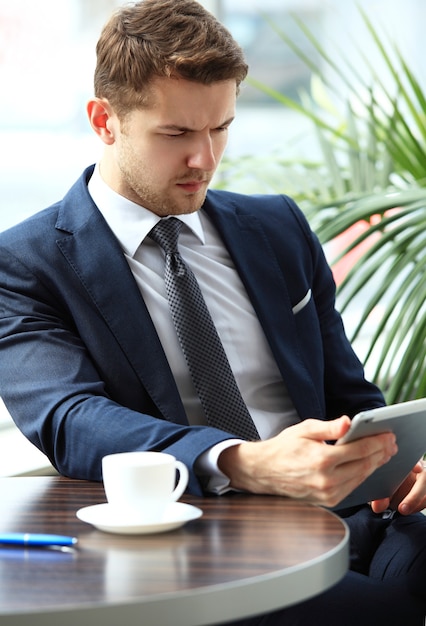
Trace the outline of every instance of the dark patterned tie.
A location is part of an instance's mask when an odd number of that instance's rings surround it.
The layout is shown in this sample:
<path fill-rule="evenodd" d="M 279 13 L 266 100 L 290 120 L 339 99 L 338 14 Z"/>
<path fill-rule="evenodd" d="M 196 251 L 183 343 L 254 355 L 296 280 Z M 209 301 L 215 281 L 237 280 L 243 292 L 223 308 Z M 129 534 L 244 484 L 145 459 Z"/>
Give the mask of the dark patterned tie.
<path fill-rule="evenodd" d="M 148 235 L 165 251 L 165 284 L 171 314 L 182 349 L 209 425 L 216 427 L 248 440 L 258 440 L 259 435 L 240 393 L 219 337 L 206 305 L 197 281 L 191 269 L 186 265 L 178 251 L 178 239 L 182 223 L 177 217 L 160 220 Z"/>

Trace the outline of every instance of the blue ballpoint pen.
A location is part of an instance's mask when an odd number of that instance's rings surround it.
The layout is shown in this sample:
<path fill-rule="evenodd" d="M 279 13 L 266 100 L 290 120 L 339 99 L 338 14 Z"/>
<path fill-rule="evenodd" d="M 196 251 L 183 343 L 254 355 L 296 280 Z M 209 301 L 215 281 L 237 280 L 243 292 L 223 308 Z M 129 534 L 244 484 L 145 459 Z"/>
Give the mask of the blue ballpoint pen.
<path fill-rule="evenodd" d="M 18 546 L 48 547 L 53 546 L 64 546 L 68 547 L 73 546 L 78 542 L 77 538 L 68 536 L 49 534 L 21 533 L 4 533 L 0 535 L 0 544 Z"/>

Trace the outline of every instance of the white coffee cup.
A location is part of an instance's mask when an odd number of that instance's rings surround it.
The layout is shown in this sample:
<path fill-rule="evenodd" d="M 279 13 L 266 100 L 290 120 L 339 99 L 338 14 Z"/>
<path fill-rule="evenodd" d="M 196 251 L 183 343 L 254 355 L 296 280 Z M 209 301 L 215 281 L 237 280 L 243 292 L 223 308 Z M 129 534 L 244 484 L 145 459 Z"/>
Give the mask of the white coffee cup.
<path fill-rule="evenodd" d="M 137 451 L 131 452 L 117 453 L 105 456 L 102 460 L 102 470 L 105 493 L 109 504 L 124 515 L 128 515 L 139 520 L 144 523 L 156 523 L 161 521 L 168 505 L 181 497 L 188 483 L 189 475 L 187 467 L 170 454 L 150 451 Z M 176 486 L 176 470 L 179 470 L 179 479 Z"/>

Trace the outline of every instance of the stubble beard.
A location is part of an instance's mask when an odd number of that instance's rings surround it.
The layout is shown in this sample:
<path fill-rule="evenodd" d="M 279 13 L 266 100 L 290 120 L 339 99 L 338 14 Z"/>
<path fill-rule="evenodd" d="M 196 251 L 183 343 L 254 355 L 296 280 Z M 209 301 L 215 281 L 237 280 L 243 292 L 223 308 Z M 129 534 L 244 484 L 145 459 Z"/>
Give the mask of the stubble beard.
<path fill-rule="evenodd" d="M 210 182 L 212 174 L 197 172 L 191 175 L 191 171 L 171 182 L 169 188 L 174 188 L 180 197 L 175 200 L 170 192 L 168 192 L 166 187 L 162 189 L 157 189 L 150 176 L 149 171 L 142 166 L 135 168 L 134 165 L 130 168 L 126 162 L 128 159 L 123 159 L 120 164 L 122 190 L 120 193 L 128 199 L 162 217 L 170 215 L 180 215 L 192 213 L 198 211 L 204 203 L 207 191 L 208 185 L 197 193 L 187 194 L 179 190 L 176 184 L 186 180 L 202 180 Z M 143 178 L 139 173 L 143 172 Z"/>

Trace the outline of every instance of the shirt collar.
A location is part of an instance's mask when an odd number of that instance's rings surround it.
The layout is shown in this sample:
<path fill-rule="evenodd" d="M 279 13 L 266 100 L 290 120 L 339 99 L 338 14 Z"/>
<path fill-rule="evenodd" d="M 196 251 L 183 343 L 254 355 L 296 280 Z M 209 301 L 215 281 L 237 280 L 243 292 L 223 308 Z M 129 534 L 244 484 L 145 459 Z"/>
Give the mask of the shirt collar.
<path fill-rule="evenodd" d="M 151 230 L 161 218 L 149 210 L 127 199 L 114 191 L 105 183 L 100 174 L 99 165 L 96 166 L 88 185 L 88 189 L 91 196 L 112 231 L 117 238 L 126 254 L 133 257 L 140 245 Z M 195 213 L 176 216 L 187 225 L 204 245 L 205 237 L 199 214 Z"/>

